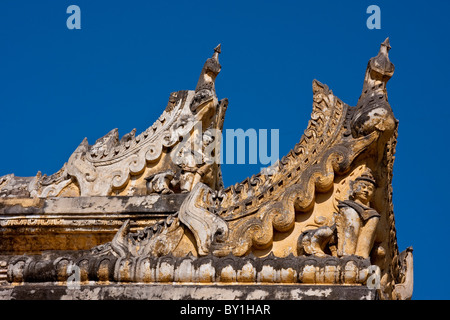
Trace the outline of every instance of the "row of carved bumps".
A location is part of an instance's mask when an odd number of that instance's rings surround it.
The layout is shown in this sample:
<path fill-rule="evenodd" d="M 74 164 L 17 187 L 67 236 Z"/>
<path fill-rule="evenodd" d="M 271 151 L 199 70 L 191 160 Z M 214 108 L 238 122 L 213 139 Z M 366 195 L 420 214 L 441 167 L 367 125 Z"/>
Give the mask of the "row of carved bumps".
<path fill-rule="evenodd" d="M 350 256 L 342 258 L 332 257 L 296 257 L 292 255 L 282 258 L 271 255 L 261 258 L 251 255 L 243 257 L 229 256 L 222 257 L 208 256 L 198 258 L 191 255 L 184 257 L 175 257 L 171 255 L 160 257 L 117 258 L 113 256 L 91 257 L 84 257 L 77 259 L 62 257 L 55 260 L 36 260 L 28 258 L 20 258 L 10 262 L 8 269 L 8 281 L 16 283 L 27 282 L 49 282 L 64 283 L 70 279 L 86 283 L 90 281 L 108 282 L 173 283 L 284 283 L 335 284 L 364 284 L 368 276 L 369 260 L 354 256 Z M 78 278 L 74 278 L 74 266 L 78 267 Z"/>

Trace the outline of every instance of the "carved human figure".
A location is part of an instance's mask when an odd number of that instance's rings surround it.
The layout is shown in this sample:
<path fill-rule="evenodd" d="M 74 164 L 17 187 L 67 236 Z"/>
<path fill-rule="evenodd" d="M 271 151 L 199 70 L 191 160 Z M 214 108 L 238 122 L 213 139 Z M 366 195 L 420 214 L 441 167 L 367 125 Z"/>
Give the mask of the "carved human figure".
<path fill-rule="evenodd" d="M 373 244 L 375 232 L 381 215 L 374 209 L 370 207 L 370 202 L 374 194 L 376 187 L 376 182 L 370 170 L 371 169 L 367 169 L 358 177 L 354 181 L 352 187 L 352 193 L 349 200 L 340 201 L 338 205 L 339 211 L 335 218 L 338 242 L 337 249 L 338 256 L 355 255 L 365 258 L 369 257 Z"/>
<path fill-rule="evenodd" d="M 214 161 L 209 151 L 209 146 L 214 142 L 214 137 L 210 130 L 206 130 L 202 136 L 202 163 L 196 172 L 194 178 L 192 188 L 200 181 L 205 182 L 205 176 L 212 170 L 212 165 Z"/>
<path fill-rule="evenodd" d="M 182 159 L 180 179 L 180 188 L 182 193 L 190 192 L 193 186 L 194 182 L 195 173 L 197 170 L 195 151 L 183 147 L 181 150 L 182 155 Z"/>
<path fill-rule="evenodd" d="M 209 145 L 214 141 L 214 139 L 210 131 L 206 130 L 202 135 L 202 143 L 201 152 L 196 151 L 189 148 L 182 148 L 181 152 L 183 156 L 181 168 L 182 169 L 181 174 L 180 188 L 182 193 L 189 192 L 198 182 L 203 181 L 203 177 L 210 171 L 212 163 L 211 162 L 210 156 L 206 150 Z"/>

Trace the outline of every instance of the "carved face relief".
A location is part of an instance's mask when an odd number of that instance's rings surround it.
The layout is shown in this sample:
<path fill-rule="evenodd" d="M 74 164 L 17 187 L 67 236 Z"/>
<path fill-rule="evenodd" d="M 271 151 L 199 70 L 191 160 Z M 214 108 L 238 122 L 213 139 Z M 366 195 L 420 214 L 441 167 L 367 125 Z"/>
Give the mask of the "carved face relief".
<path fill-rule="evenodd" d="M 213 138 L 210 133 L 206 132 L 205 132 L 202 137 L 202 140 L 203 146 L 207 146 L 213 142 Z"/>
<path fill-rule="evenodd" d="M 356 180 L 353 186 L 353 195 L 355 199 L 360 201 L 365 204 L 368 204 L 371 200 L 373 196 L 375 190 L 375 186 L 370 182 L 362 180 Z"/>

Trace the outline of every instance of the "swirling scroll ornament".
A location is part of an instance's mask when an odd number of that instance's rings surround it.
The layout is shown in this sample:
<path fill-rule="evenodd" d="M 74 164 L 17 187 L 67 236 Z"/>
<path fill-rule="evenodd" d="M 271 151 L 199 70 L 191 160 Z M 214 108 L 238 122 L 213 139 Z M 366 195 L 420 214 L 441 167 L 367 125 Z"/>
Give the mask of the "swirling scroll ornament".
<path fill-rule="evenodd" d="M 214 243 L 222 241 L 228 237 L 228 226 L 226 222 L 218 216 L 205 209 L 202 203 L 203 199 L 209 196 L 211 189 L 203 183 L 198 183 L 185 200 L 181 206 L 179 215 L 180 221 L 188 227 L 193 233 L 197 243 L 199 255 L 206 255 L 210 253 L 211 247 Z"/>

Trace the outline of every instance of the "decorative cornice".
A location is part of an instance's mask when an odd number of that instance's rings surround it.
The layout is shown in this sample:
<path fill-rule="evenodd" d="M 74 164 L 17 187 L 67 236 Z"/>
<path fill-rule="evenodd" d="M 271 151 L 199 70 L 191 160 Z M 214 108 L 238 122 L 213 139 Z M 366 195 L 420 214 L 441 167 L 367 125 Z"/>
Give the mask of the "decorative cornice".
<path fill-rule="evenodd" d="M 234 283 L 245 284 L 350 284 L 365 284 L 369 274 L 370 261 L 354 256 L 349 256 L 344 258 L 328 257 L 324 258 L 314 257 L 296 257 L 292 255 L 285 258 L 279 258 L 272 255 L 259 258 L 251 255 L 242 258 L 230 255 L 223 257 L 218 257 L 211 255 L 200 257 L 189 255 L 185 257 L 175 257 L 171 255 L 160 257 L 148 257 L 118 258 L 112 255 L 104 256 L 77 256 L 63 255 L 53 260 L 44 259 L 33 256 L 23 256 L 9 260 L 7 278 L 10 283 L 35 282 L 53 282 L 63 285 L 67 285 L 67 280 L 73 274 L 67 270 L 73 270 L 74 266 L 78 267 L 80 276 L 79 281 L 82 284 L 90 281 L 128 283 L 126 282 L 155 283 L 230 284 Z"/>

